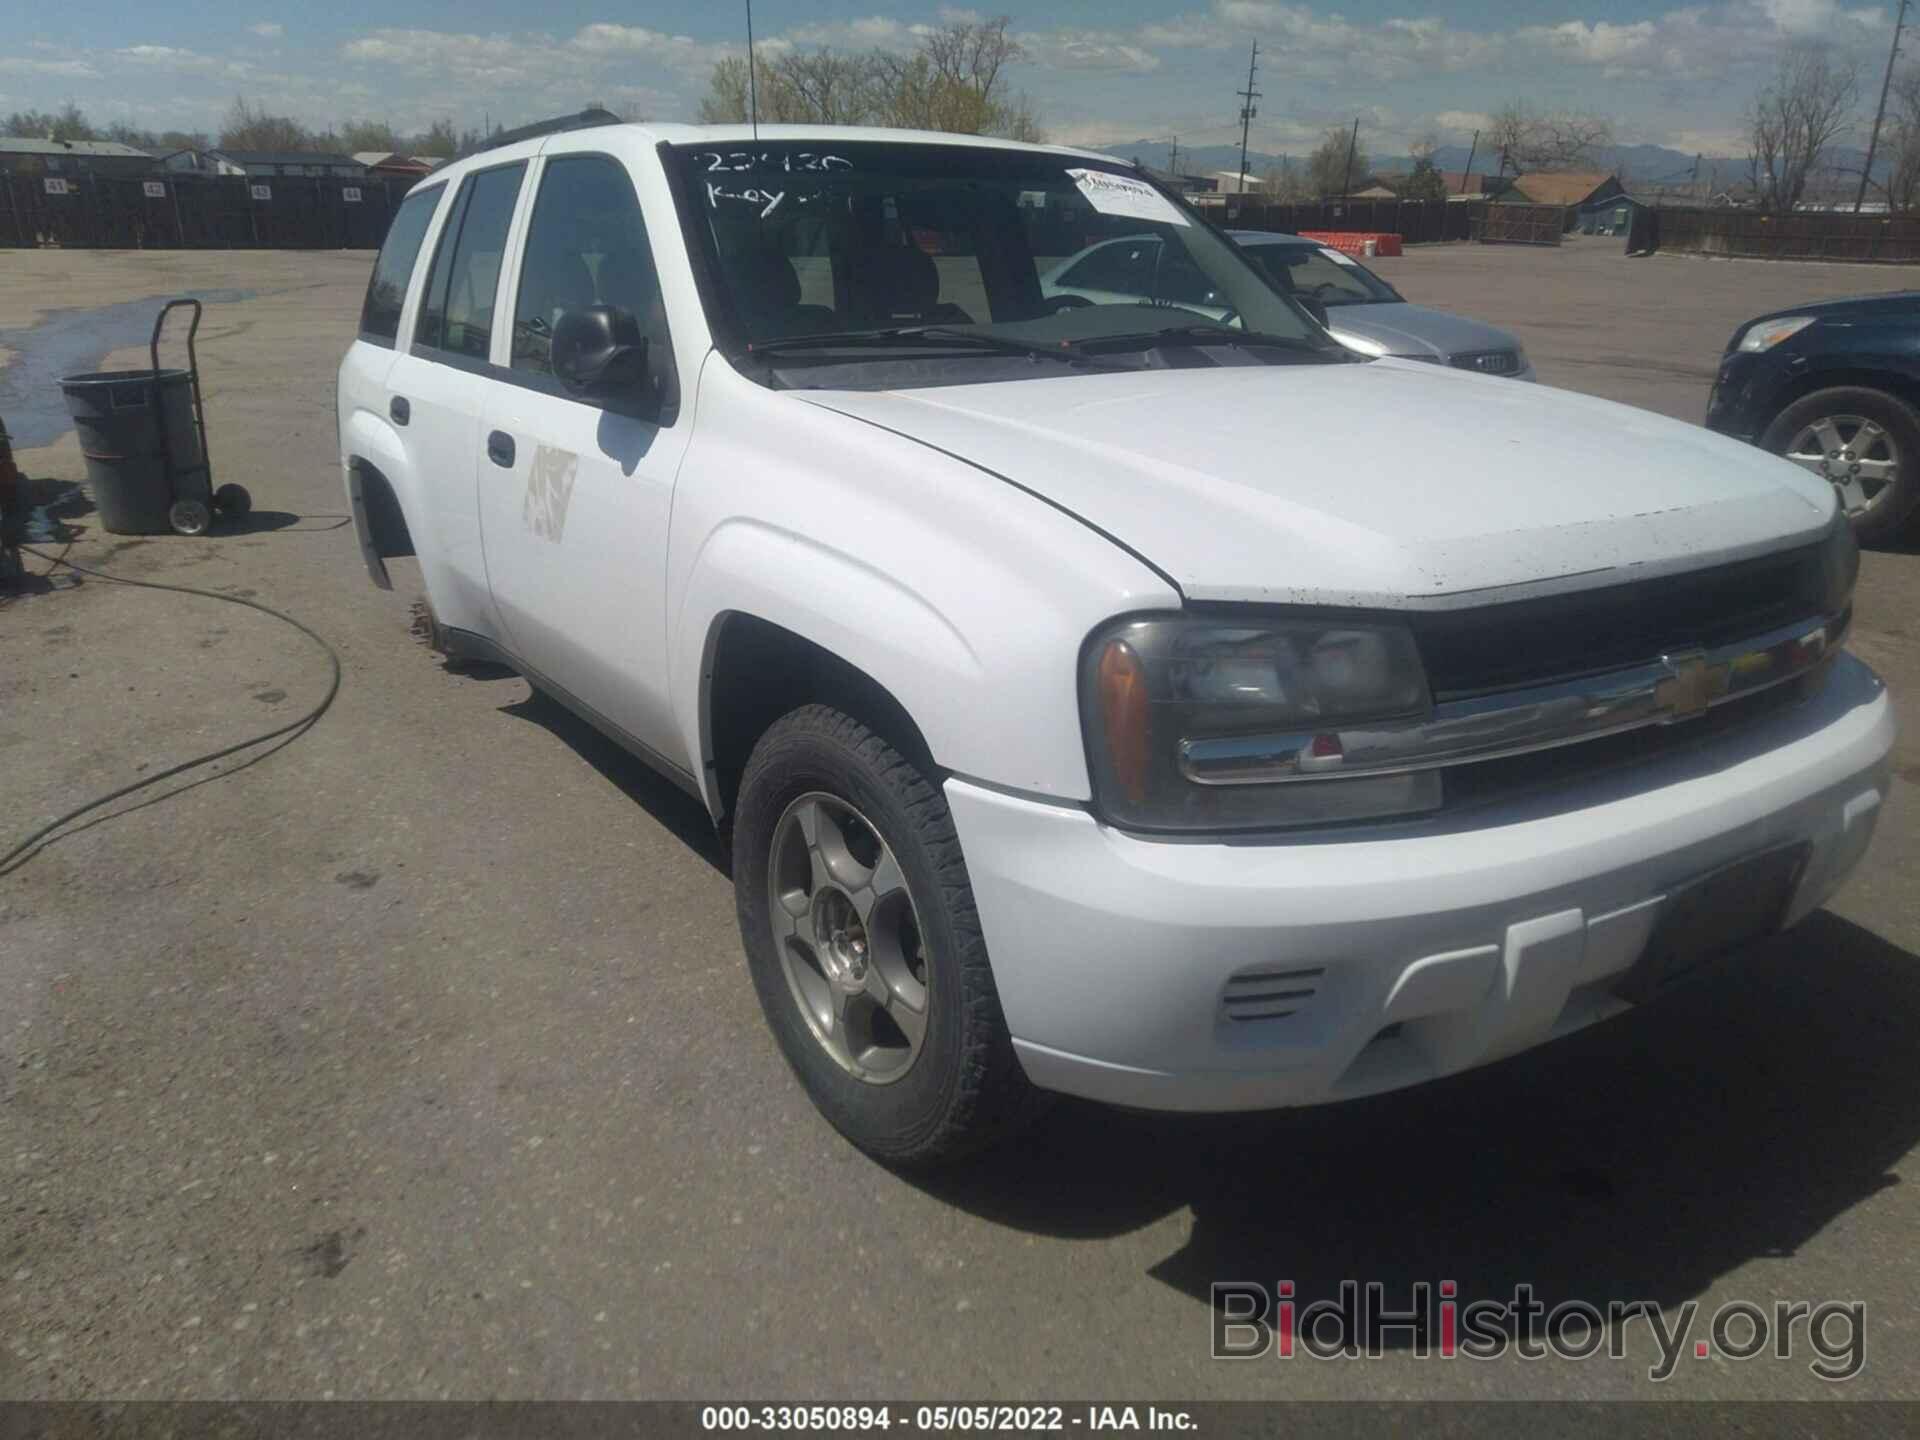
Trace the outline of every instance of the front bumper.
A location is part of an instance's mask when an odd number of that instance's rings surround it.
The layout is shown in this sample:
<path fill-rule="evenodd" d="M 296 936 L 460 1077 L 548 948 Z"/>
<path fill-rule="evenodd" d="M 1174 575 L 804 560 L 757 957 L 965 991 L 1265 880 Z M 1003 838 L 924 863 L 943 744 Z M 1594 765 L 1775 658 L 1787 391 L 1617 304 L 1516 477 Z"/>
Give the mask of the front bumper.
<path fill-rule="evenodd" d="M 1005 1014 L 1027 1074 L 1040 1086 L 1126 1105 L 1165 1110 L 1242 1110 L 1317 1103 L 1395 1088 L 1486 1063 L 1626 1009 L 1611 988 L 1643 951 L 1668 896 L 1689 882 L 1747 856 L 1802 842 L 1811 854 L 1785 915 L 1789 925 L 1825 901 L 1866 851 L 1887 786 L 1894 722 L 1883 686 L 1867 667 L 1843 653 L 1820 694 L 1704 747 L 1538 796 L 1369 839 L 1342 832 L 1246 843 L 1153 841 L 1111 829 L 1083 810 L 1027 800 L 955 779 L 946 783 Z M 1252 1005 L 1273 1018 L 1243 1020 Z"/>
<path fill-rule="evenodd" d="M 1729 352 L 1722 357 L 1710 395 L 1704 422 L 1706 429 L 1754 444 L 1780 407 L 1775 400 L 1795 360 L 1795 352 L 1779 349 L 1766 352 Z"/>

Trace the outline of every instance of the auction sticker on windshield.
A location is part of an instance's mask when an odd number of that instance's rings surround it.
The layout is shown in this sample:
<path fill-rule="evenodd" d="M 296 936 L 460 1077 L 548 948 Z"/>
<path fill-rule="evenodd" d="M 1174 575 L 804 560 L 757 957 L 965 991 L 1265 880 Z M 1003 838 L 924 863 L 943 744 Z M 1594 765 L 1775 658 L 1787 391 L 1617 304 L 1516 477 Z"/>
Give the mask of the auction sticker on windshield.
<path fill-rule="evenodd" d="M 1320 253 L 1325 258 L 1338 264 L 1357 267 L 1357 262 L 1350 256 L 1338 250 L 1330 248 L 1323 248 Z"/>
<path fill-rule="evenodd" d="M 1101 213 L 1129 218 L 1188 226 L 1188 219 L 1160 193 L 1144 182 L 1110 172 L 1081 168 L 1070 168 L 1066 171 L 1092 206 Z"/>

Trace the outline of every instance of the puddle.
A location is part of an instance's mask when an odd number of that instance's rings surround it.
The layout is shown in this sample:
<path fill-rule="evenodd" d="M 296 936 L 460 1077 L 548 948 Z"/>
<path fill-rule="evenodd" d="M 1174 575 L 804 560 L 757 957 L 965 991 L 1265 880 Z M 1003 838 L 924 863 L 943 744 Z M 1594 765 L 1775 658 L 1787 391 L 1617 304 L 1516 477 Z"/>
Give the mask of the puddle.
<path fill-rule="evenodd" d="M 145 348 L 161 305 L 170 297 L 159 296 L 96 308 L 55 310 L 34 327 L 0 332 L 0 350 L 12 351 L 12 359 L 0 372 L 0 413 L 17 451 L 53 444 L 73 427 L 57 380 L 66 375 L 97 370 L 109 353 L 135 344 Z M 162 343 L 162 365 L 184 365 L 185 337 L 190 314 L 179 312 L 170 317 Z M 236 289 L 201 291 L 197 297 L 209 307 L 254 299 L 258 292 Z"/>

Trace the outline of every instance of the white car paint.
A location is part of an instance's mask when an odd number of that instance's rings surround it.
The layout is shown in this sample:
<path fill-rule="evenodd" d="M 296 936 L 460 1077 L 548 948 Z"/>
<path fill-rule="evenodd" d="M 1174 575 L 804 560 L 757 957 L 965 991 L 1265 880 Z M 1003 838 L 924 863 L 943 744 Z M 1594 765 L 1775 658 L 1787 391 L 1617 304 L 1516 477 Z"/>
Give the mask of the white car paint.
<path fill-rule="evenodd" d="M 1175 843 L 1116 830 L 1094 814 L 1077 680 L 1082 643 L 1112 617 L 1215 601 L 1427 609 L 1568 591 L 1789 548 L 1820 536 L 1834 507 L 1830 489 L 1791 465 L 1693 427 L 1604 402 L 1407 363 L 1079 374 L 918 390 L 770 390 L 716 349 L 657 147 L 663 142 L 748 147 L 747 129 L 622 125 L 531 139 L 443 168 L 427 184 L 448 193 L 473 170 L 519 161 L 531 167 L 499 272 L 494 314 L 511 316 L 523 237 L 542 165 L 571 152 L 612 155 L 631 175 L 648 223 L 681 394 L 670 425 L 611 419 L 588 402 L 503 384 L 512 327 L 495 325 L 486 363 L 457 368 L 431 355 L 356 341 L 339 371 L 340 456 L 370 556 L 360 465 L 376 466 L 403 510 L 437 619 L 568 691 L 614 733 L 721 812 L 702 703 L 712 640 L 731 614 L 755 615 L 813 641 L 885 687 L 918 724 L 944 777 L 1010 1028 L 1030 1076 L 1041 1085 L 1148 1106 L 1207 1108 L 1319 1101 L 1455 1070 L 1586 1023 L 1609 1009 L 1579 987 L 1631 962 L 1666 894 L 1716 865 L 1797 839 L 1813 847 L 1794 910 L 1818 904 L 1861 856 L 1886 788 L 1892 709 L 1870 671 L 1845 658 L 1820 697 L 1721 743 L 1602 781 L 1398 829 Z M 1324 1004 L 1263 1044 L 1220 1027 L 1218 995 L 1238 971 L 1277 960 L 1319 966 Z M 765 126 L 757 140 L 1015 146 L 970 137 Z M 411 336 L 444 202 L 412 274 L 398 329 Z M 1384 1024 L 1403 1023 L 1403 1044 L 1383 1057 L 1368 1042 Z M 484 457 L 494 430 L 518 441 L 510 468 Z M 1599 480 L 1577 458 L 1604 451 L 1614 462 Z M 391 419 L 396 396 L 413 402 L 409 424 Z"/>

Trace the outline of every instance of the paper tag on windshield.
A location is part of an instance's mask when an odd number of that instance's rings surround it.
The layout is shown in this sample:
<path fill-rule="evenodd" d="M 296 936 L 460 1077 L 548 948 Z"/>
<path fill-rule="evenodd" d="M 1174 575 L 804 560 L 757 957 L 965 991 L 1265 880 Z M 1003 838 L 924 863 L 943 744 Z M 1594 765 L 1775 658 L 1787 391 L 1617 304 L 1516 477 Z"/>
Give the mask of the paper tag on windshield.
<path fill-rule="evenodd" d="M 1142 220 L 1189 226 L 1189 220 L 1159 192 L 1144 182 L 1111 172 L 1080 168 L 1071 168 L 1066 171 L 1092 206 L 1100 213 Z"/>
<path fill-rule="evenodd" d="M 1321 252 L 1323 256 L 1336 263 L 1349 266 L 1356 266 L 1357 262 L 1350 256 L 1336 249 L 1330 248 L 1323 248 Z"/>

